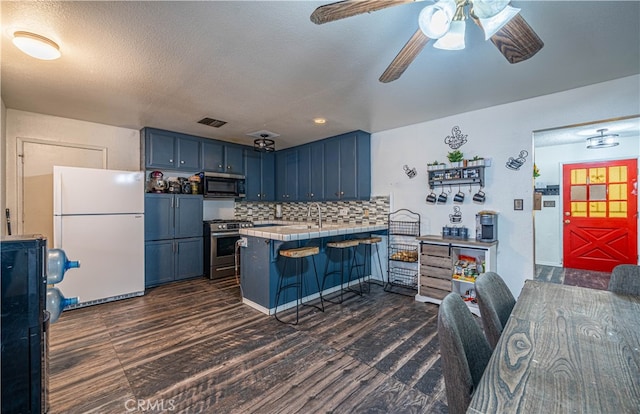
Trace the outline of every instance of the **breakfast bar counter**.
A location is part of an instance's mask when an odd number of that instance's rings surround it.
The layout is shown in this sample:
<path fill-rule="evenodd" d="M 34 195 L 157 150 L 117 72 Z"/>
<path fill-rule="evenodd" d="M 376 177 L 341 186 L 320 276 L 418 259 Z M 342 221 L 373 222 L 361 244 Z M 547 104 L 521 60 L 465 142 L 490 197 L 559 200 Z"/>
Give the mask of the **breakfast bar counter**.
<path fill-rule="evenodd" d="M 528 280 L 519 297 L 470 404 L 467 413 L 639 413 L 640 407 L 640 297 L 599 290 Z"/>
<path fill-rule="evenodd" d="M 336 258 L 329 258 L 325 249 L 326 243 L 332 241 L 339 241 L 352 238 L 366 238 L 373 234 L 387 234 L 387 225 L 337 224 L 323 224 L 322 228 L 314 224 L 301 223 L 293 224 L 260 226 L 259 222 L 257 227 L 240 229 L 240 234 L 244 240 L 244 244 L 240 251 L 240 268 L 242 294 L 244 303 L 266 314 L 273 314 L 275 309 L 275 299 L 278 280 L 284 264 L 279 254 L 279 250 L 306 247 L 319 247 L 319 254 L 296 262 L 296 266 L 290 266 L 293 271 L 302 273 L 308 291 L 303 292 L 305 302 L 320 297 L 315 280 L 314 264 L 321 284 L 327 262 L 332 269 L 342 267 L 348 275 L 350 260 L 340 263 L 336 262 Z M 335 273 L 326 279 L 323 289 L 323 296 L 341 289 L 341 279 Z M 292 289 L 283 293 L 278 307 L 279 311 L 293 305 L 296 298 Z M 364 249 L 358 249 L 357 259 L 359 263 L 365 263 Z M 291 273 L 287 268 L 287 274 Z"/>

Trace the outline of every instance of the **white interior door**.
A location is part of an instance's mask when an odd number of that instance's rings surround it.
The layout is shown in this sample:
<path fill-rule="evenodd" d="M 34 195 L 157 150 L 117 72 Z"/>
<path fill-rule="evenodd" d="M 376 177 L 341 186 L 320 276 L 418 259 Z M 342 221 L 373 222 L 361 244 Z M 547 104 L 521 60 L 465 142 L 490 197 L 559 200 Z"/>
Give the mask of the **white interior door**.
<path fill-rule="evenodd" d="M 18 141 L 19 149 L 21 145 L 22 175 L 18 181 L 20 186 L 18 194 L 22 195 L 20 216 L 22 227 L 13 233 L 32 234 L 42 234 L 46 236 L 48 241 L 48 247 L 52 249 L 53 231 L 53 165 L 95 168 L 106 168 L 106 148 L 79 146 L 65 143 L 22 139 Z"/>

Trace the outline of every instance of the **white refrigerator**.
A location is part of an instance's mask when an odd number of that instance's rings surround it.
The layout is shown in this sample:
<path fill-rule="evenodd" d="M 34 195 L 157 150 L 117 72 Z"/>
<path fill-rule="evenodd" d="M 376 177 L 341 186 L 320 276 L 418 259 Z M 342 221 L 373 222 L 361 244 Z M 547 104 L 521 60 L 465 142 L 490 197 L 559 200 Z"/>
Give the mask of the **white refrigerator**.
<path fill-rule="evenodd" d="M 65 297 L 79 297 L 79 306 L 86 306 L 145 294 L 144 292 L 144 172 L 138 172 L 54 166 L 53 181 L 54 247 L 63 249 L 70 260 L 79 260 L 80 267 L 65 274 L 63 281 L 57 285 Z"/>

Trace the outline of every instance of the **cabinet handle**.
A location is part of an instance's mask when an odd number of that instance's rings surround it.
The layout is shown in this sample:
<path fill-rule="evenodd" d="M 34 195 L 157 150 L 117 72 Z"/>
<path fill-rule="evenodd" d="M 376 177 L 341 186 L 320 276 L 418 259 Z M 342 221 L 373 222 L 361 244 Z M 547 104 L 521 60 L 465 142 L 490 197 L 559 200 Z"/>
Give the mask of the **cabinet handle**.
<path fill-rule="evenodd" d="M 342 190 L 340 193 L 341 196 L 345 194 L 344 193 Z"/>
<path fill-rule="evenodd" d="M 223 168 L 222 164 L 219 164 L 218 166 L 219 168 Z"/>
<path fill-rule="evenodd" d="M 183 164 L 186 163 L 182 160 L 181 159 L 180 164 Z"/>
<path fill-rule="evenodd" d="M 178 198 L 174 199 L 176 200 L 176 204 L 175 202 L 176 208 L 179 208 L 179 200 Z"/>
<path fill-rule="evenodd" d="M 232 169 L 232 166 L 231 165 L 227 165 L 227 169 L 230 169 L 228 170 Z"/>
<path fill-rule="evenodd" d="M 169 159 L 169 162 L 172 163 L 173 163 L 173 159 Z"/>
<path fill-rule="evenodd" d="M 176 199 L 172 198 L 171 197 L 170 208 L 172 208 L 173 210 L 174 206 L 174 200 Z"/>

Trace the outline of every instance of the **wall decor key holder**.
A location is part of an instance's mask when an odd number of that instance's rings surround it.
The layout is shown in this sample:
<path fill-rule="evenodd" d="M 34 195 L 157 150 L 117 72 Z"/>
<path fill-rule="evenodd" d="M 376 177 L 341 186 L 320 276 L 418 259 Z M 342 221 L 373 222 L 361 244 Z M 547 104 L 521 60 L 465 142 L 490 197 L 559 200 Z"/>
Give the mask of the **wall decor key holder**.
<path fill-rule="evenodd" d="M 506 167 L 513 170 L 519 170 L 522 165 L 526 162 L 526 157 L 528 156 L 528 152 L 526 150 L 522 150 L 517 158 L 510 157 L 506 163 Z"/>
<path fill-rule="evenodd" d="M 415 167 L 411 169 L 407 166 L 409 165 L 404 165 L 403 168 L 406 174 L 409 178 L 413 178 L 417 175 L 417 171 Z"/>

